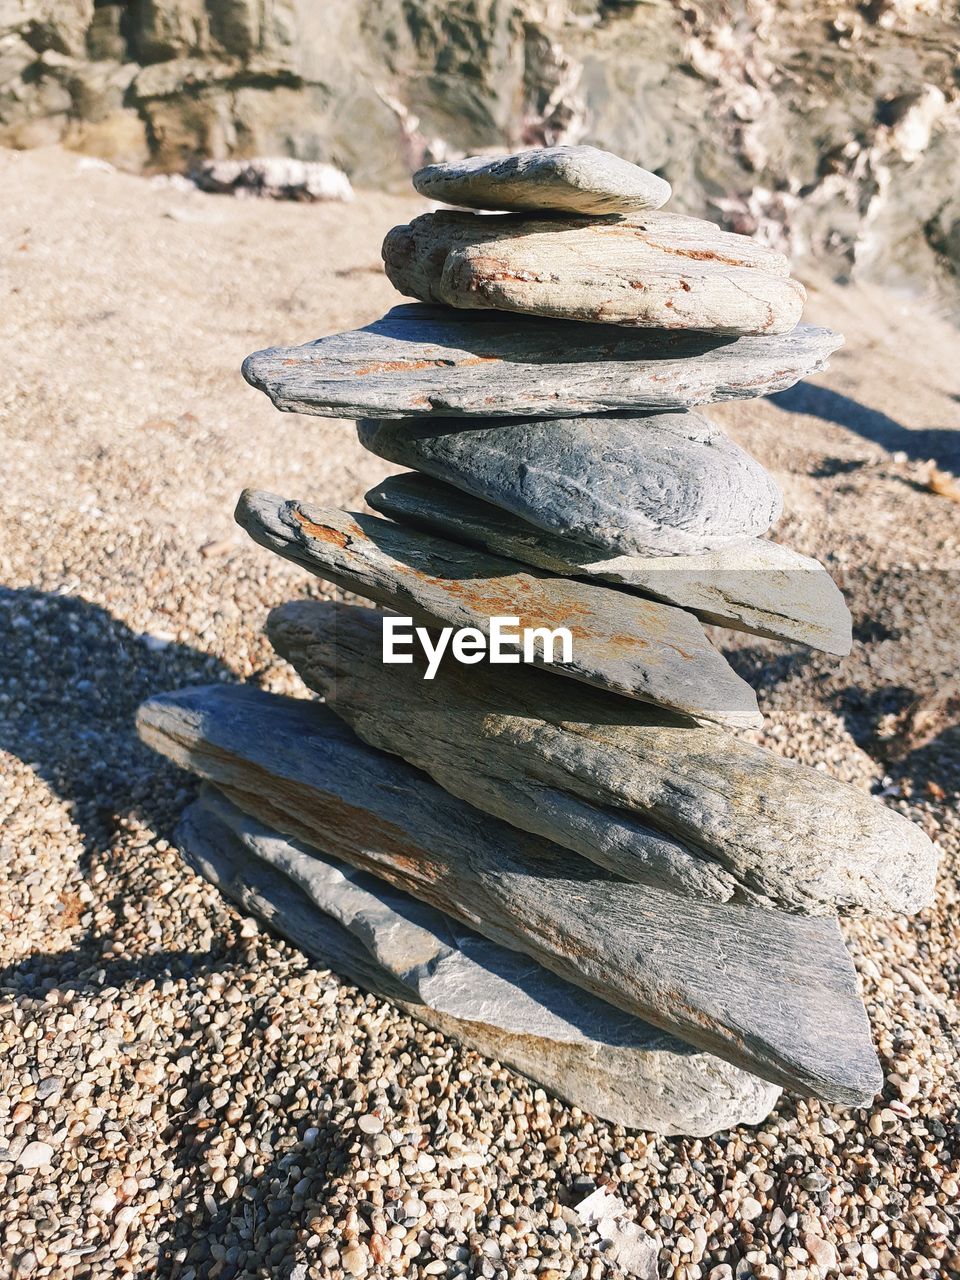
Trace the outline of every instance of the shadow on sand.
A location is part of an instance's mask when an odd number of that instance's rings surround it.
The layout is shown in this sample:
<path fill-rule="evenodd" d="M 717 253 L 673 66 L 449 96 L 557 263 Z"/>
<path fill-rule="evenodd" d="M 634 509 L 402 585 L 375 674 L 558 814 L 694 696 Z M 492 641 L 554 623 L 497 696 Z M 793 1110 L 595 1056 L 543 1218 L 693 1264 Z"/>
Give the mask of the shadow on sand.
<path fill-rule="evenodd" d="M 937 465 L 956 472 L 960 469 L 960 430 L 945 428 L 910 429 L 883 413 L 869 408 L 852 398 L 835 391 L 807 382 L 801 382 L 786 390 L 767 397 L 775 405 L 789 412 L 820 418 L 853 431 L 863 438 L 892 452 L 903 452 L 912 460 L 923 461 L 932 459 Z"/>

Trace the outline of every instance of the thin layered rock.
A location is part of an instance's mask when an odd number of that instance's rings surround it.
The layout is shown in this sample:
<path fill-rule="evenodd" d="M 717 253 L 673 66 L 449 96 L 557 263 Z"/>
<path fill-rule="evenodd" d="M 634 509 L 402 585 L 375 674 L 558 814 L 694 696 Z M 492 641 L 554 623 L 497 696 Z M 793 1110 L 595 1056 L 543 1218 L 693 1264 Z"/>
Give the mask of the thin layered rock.
<path fill-rule="evenodd" d="M 362 446 L 388 461 L 414 468 L 505 509 L 545 531 L 619 555 L 693 555 L 765 534 L 782 512 L 782 496 L 776 484 L 761 465 L 700 414 L 689 412 L 528 420 L 477 419 L 467 423 L 454 419 L 364 420 L 357 427 Z"/>
<path fill-rule="evenodd" d="M 634 331 L 484 312 L 459 314 L 446 308 L 414 304 L 394 307 L 383 318 L 364 328 L 328 336 L 302 346 L 273 348 L 254 353 L 243 362 L 243 376 L 283 411 L 332 417 L 398 417 L 433 414 L 456 416 L 574 416 L 593 413 L 687 408 L 704 403 L 772 394 L 823 368 L 843 337 L 829 330 L 805 325 L 779 337 L 734 339 L 692 332 Z"/>
<path fill-rule="evenodd" d="M 721 230 L 714 224 L 679 214 L 652 212 L 611 220 L 580 218 L 541 218 L 439 211 L 390 230 L 382 249 L 386 275 L 401 294 L 457 308 L 490 309 L 609 325 L 697 330 L 730 335 L 783 334 L 799 323 L 806 295 L 801 283 L 790 278 L 787 258 L 757 241 Z"/>
<path fill-rule="evenodd" d="M 381 617 L 373 611 L 324 602 L 299 601 L 274 609 L 267 626 L 271 642 L 316 692 L 370 745 L 393 752 L 425 771 L 452 794 L 527 831 L 548 838 L 633 881 L 662 885 L 691 896 L 735 899 L 813 915 L 914 912 L 932 900 L 937 849 L 918 827 L 867 794 L 721 731 L 575 685 L 559 700 L 550 676 L 527 669 L 442 667 L 434 681 L 424 682 L 417 665 L 385 666 L 380 663 Z"/>
<path fill-rule="evenodd" d="M 829 1100 L 858 1106 L 870 1103 L 883 1081 L 853 972 L 835 920 L 816 920 L 731 904 L 707 905 L 605 877 L 557 847 L 491 819 L 451 796 L 404 762 L 370 751 L 324 707 L 245 688 L 217 685 L 153 697 L 138 710 L 138 729 L 145 743 L 215 784 L 234 804 L 260 821 L 375 875 L 477 930 L 493 942 L 532 957 L 565 981 L 770 1081 Z"/>
<path fill-rule="evenodd" d="M 770 1113 L 780 1089 L 684 1043 L 565 982 L 521 953 L 504 948 L 377 878 L 255 821 L 211 788 L 185 812 L 175 837 L 181 850 L 201 874 L 316 959 L 373 992 L 392 1000 L 422 1021 L 482 1053 L 511 1064 L 572 1104 L 616 1123 L 648 1130 L 704 1136 L 739 1123 L 757 1124 Z"/>
<path fill-rule="evenodd" d="M 705 622 L 766 637 L 799 643 L 837 655 L 848 654 L 852 644 L 851 617 L 842 594 L 822 564 L 782 545 L 756 538 L 693 556 L 601 555 L 598 549 L 538 529 L 498 507 L 475 498 L 426 475 L 412 472 L 385 479 L 365 494 L 366 503 L 391 519 L 559 574 L 623 585 L 691 611 Z"/>
<path fill-rule="evenodd" d="M 548 662 L 556 673 L 705 719 L 742 727 L 762 723 L 754 692 L 710 643 L 696 617 L 682 610 L 599 585 L 570 581 L 440 538 L 430 537 L 375 517 L 305 504 L 254 491 L 245 491 L 237 506 L 236 519 L 258 543 L 330 581 L 409 616 L 428 626 L 471 627 L 489 637 L 492 617 L 516 617 L 518 629 L 570 630 L 571 642 L 569 655 L 550 640 Z M 542 665 L 548 648 L 543 640 L 534 650 L 534 661 Z"/>
<path fill-rule="evenodd" d="M 609 152 L 585 145 L 534 148 L 502 157 L 477 156 L 426 166 L 412 176 L 413 187 L 422 195 L 438 201 L 482 210 L 547 210 L 596 215 L 612 215 L 659 208 L 670 199 L 671 185 L 660 177 Z"/>

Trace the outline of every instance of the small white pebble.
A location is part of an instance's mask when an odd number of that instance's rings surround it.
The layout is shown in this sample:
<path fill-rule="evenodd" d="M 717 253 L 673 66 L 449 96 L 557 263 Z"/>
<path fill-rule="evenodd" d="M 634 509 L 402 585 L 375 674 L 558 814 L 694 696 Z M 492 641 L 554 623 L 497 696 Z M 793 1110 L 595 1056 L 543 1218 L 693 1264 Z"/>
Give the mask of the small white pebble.
<path fill-rule="evenodd" d="M 53 1159 L 54 1149 L 50 1144 L 40 1141 L 34 1141 L 29 1143 L 24 1147 L 17 1160 L 18 1167 L 24 1170 L 32 1170 L 49 1165 Z"/>
<path fill-rule="evenodd" d="M 369 1256 L 364 1248 L 359 1243 L 354 1243 L 344 1250 L 340 1257 L 342 1267 L 349 1275 L 360 1276 L 365 1274 L 369 1267 Z"/>
<path fill-rule="evenodd" d="M 763 1206 L 754 1197 L 746 1197 L 741 1203 L 739 1207 L 739 1217 L 746 1221 L 751 1221 L 761 1216 L 763 1212 Z"/>
<path fill-rule="evenodd" d="M 91 1208 L 95 1213 L 103 1215 L 111 1213 L 116 1206 L 117 1200 L 116 1195 L 112 1189 L 108 1188 L 103 1191 L 99 1192 L 91 1198 L 90 1204 Z"/>

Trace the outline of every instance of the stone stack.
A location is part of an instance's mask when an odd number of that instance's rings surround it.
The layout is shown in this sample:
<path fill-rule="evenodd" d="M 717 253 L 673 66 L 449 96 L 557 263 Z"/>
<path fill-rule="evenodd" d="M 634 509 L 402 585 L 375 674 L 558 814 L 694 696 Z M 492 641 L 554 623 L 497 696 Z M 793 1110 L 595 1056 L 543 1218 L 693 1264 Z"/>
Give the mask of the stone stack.
<path fill-rule="evenodd" d="M 923 832 L 869 796 L 743 740 L 734 731 L 762 723 L 755 695 L 708 640 L 705 622 L 844 654 L 852 643 L 848 610 L 823 566 L 765 538 L 782 509 L 775 481 L 695 406 L 778 391 L 824 365 L 840 336 L 798 324 L 805 294 L 780 254 L 704 222 L 659 211 L 671 192 L 662 178 L 588 147 L 560 147 L 428 167 L 413 179 L 421 193 L 478 211 L 429 212 L 386 236 L 383 258 L 392 283 L 416 300 L 363 329 L 249 357 L 243 374 L 284 410 L 357 419 L 364 447 L 414 471 L 386 479 L 367 495 L 375 516 L 247 491 L 236 517 L 256 541 L 322 578 L 430 629 L 470 627 L 488 636 L 492 617 L 518 617 L 521 627 L 570 630 L 572 652 L 513 666 L 444 659 L 427 680 L 422 662 L 383 664 L 383 612 L 346 604 L 298 600 L 273 611 L 269 639 L 325 704 L 220 686 L 155 697 L 140 709 L 141 736 L 210 784 L 179 830 L 182 849 L 203 874 L 318 958 L 484 1053 L 504 1059 L 576 1105 L 629 1125 L 694 1135 L 765 1117 L 783 1086 L 844 1105 L 868 1105 L 883 1082 L 838 916 L 914 912 L 931 899 L 937 854 Z"/>

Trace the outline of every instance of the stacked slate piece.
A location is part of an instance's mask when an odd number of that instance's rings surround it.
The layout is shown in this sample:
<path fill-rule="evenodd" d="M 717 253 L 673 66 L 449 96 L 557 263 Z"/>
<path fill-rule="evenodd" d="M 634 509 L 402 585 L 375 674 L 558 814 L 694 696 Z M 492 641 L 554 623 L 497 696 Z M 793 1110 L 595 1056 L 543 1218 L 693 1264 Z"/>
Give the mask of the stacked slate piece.
<path fill-rule="evenodd" d="M 519 618 L 521 627 L 569 628 L 573 652 L 516 666 L 443 660 L 430 680 L 415 653 L 408 665 L 382 662 L 383 612 L 358 605 L 302 600 L 271 613 L 268 636 L 323 704 L 237 687 L 194 688 L 150 699 L 139 711 L 142 737 L 209 784 L 181 823 L 180 846 L 199 870 L 310 953 L 478 1050 L 516 1066 L 574 1104 L 630 1126 L 699 1135 L 766 1116 L 783 1086 L 842 1105 L 869 1105 L 883 1081 L 838 916 L 916 912 L 932 898 L 937 853 L 922 831 L 868 795 L 744 740 L 735 731 L 762 723 L 755 695 L 707 638 L 704 622 L 845 654 L 851 645 L 850 614 L 824 567 L 765 537 L 782 509 L 775 481 L 695 406 L 778 391 L 824 365 L 840 336 L 798 324 L 804 296 L 781 254 L 697 220 L 659 211 L 671 191 L 661 178 L 590 147 L 559 147 L 427 167 L 413 181 L 422 194 L 474 210 L 429 212 L 386 236 L 383 258 L 392 283 L 415 299 L 367 328 L 249 357 L 243 374 L 285 411 L 358 419 L 361 443 L 382 458 L 415 469 L 386 479 L 366 495 L 377 516 L 247 491 L 236 517 L 255 540 L 314 574 L 426 628 L 473 627 L 489 635 L 491 616 Z"/>

